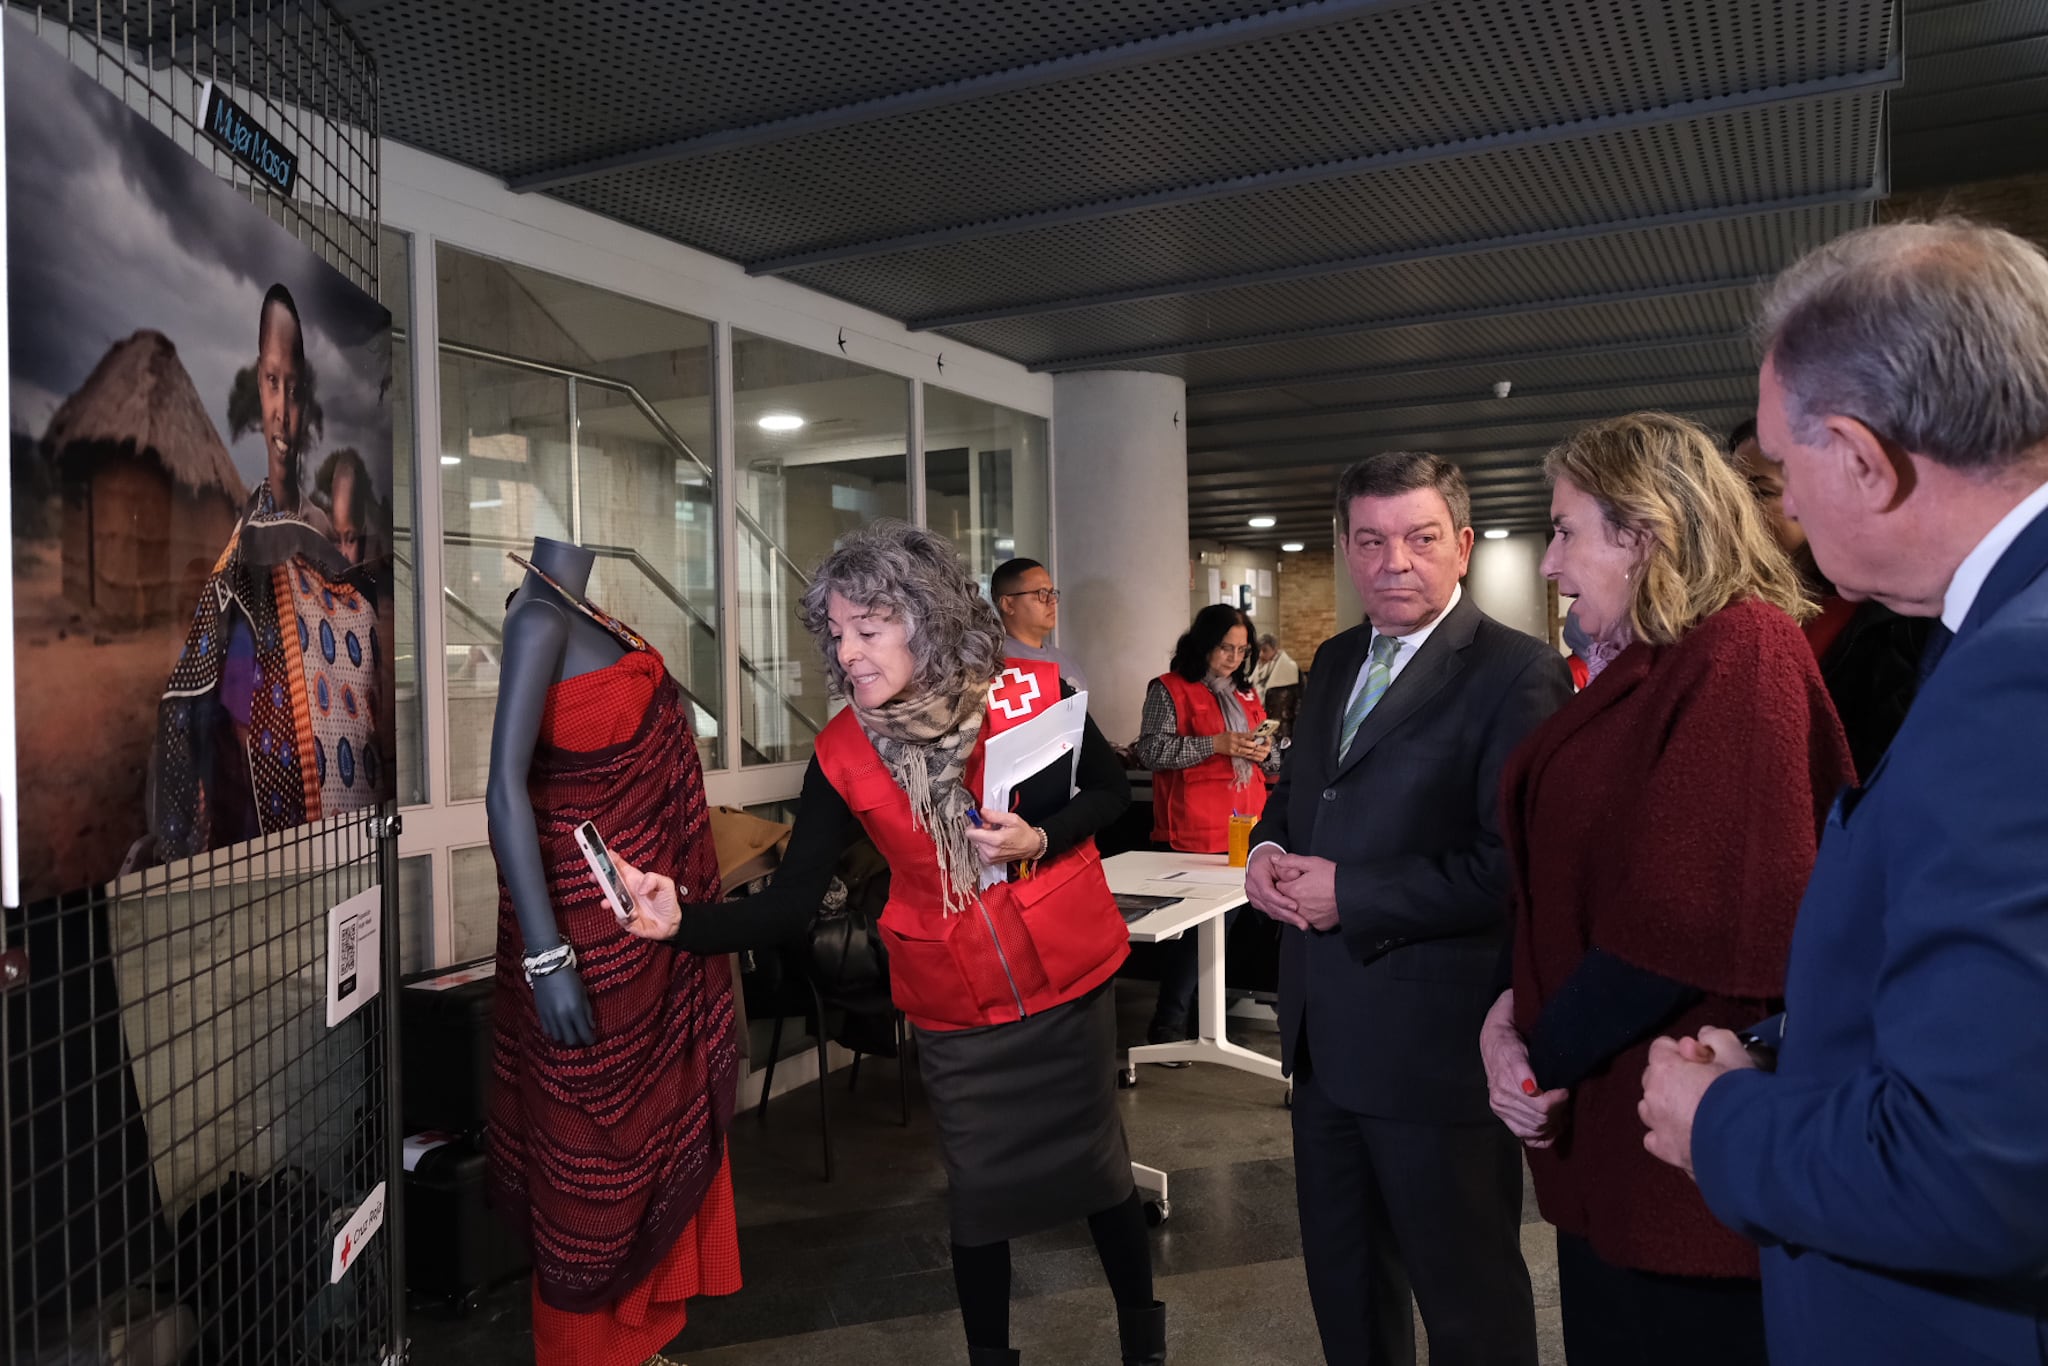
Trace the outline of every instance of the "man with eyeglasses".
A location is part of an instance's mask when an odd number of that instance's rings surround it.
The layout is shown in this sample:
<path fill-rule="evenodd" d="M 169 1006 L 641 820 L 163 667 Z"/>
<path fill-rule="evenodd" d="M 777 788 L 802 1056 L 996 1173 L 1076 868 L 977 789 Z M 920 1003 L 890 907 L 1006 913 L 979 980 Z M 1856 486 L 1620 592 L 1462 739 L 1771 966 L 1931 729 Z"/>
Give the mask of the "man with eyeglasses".
<path fill-rule="evenodd" d="M 1005 627 L 1008 655 L 1057 663 L 1062 678 L 1071 682 L 1077 691 L 1088 690 L 1087 678 L 1078 664 L 1067 654 L 1046 643 L 1057 626 L 1059 593 L 1048 570 L 1040 562 L 1026 558 L 1014 558 L 997 567 L 990 579 L 991 596 Z"/>

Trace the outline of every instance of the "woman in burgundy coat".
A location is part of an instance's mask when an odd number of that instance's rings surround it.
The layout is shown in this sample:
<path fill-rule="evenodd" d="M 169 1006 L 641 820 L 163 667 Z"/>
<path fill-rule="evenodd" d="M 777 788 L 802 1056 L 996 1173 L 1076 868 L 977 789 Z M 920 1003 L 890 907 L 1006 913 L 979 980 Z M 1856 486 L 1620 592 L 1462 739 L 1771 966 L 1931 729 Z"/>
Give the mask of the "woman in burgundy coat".
<path fill-rule="evenodd" d="M 1556 1227 L 1565 1346 L 1572 1366 L 1636 1363 L 1723 1365 L 1766 1362 L 1756 1249 L 1716 1222 L 1689 1179 L 1646 1153 L 1636 1107 L 1650 1040 L 1719 1020 L 1759 1020 L 1778 1009 L 1793 922 L 1833 794 L 1854 775 L 1843 735 L 1798 622 L 1814 611 L 1789 560 L 1766 529 L 1747 488 L 1705 433 L 1677 417 L 1643 412 L 1585 428 L 1548 457 L 1555 537 L 1543 564 L 1595 644 L 1592 682 L 1522 744 L 1505 771 L 1501 826 L 1513 860 L 1516 930 L 1512 983 L 1489 1015 L 1482 1039 L 1493 1109 L 1527 1145 L 1542 1215 Z"/>

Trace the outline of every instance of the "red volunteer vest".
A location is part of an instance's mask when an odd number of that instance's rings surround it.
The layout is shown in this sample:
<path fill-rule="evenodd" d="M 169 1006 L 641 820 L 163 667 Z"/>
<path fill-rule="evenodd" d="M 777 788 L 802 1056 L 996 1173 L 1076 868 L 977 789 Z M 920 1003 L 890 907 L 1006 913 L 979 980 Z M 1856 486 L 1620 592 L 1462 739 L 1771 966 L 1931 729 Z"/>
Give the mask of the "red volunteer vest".
<path fill-rule="evenodd" d="M 1217 754 L 1191 768 L 1153 771 L 1154 839 L 1182 852 L 1227 853 L 1229 820 L 1233 812 L 1256 817 L 1262 813 L 1268 791 L 1262 774 L 1248 785 L 1238 787 L 1231 758 Z M 1192 683 L 1172 671 L 1160 677 L 1173 703 L 1178 735 L 1211 737 L 1226 730 L 1221 704 L 1206 683 Z M 1246 716 L 1245 728 L 1252 731 L 1267 718 L 1257 694 L 1248 689 L 1236 694 Z"/>
<path fill-rule="evenodd" d="M 846 802 L 891 869 L 890 895 L 878 925 L 889 953 L 891 996 L 912 1023 L 929 1030 L 959 1029 L 1011 1022 L 1085 995 L 1113 975 L 1128 954 L 1128 936 L 1091 838 L 1047 862 L 1029 879 L 993 885 L 961 914 L 944 915 L 939 873 L 932 838 L 914 827 L 908 799 L 885 766 L 849 708 L 833 718 L 817 738 L 815 753 L 822 772 Z M 986 738 L 1024 722 L 1060 699 L 1060 679 L 1055 663 L 1012 658 L 991 691 L 989 709 L 963 779 L 971 792 L 981 792 Z"/>

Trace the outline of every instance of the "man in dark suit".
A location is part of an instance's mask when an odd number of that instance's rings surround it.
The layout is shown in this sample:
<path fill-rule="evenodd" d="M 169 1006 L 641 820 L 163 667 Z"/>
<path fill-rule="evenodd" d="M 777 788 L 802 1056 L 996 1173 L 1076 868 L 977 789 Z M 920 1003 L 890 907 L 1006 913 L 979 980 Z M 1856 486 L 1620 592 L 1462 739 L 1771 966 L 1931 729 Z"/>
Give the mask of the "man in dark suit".
<path fill-rule="evenodd" d="M 1832 810 L 1792 942 L 1777 1071 L 1764 1071 L 1726 1029 L 1654 1045 L 1641 1106 L 1650 1152 L 1690 1172 L 1719 1219 L 1760 1244 L 1771 1360 L 1889 1366 L 2042 1362 L 2048 1355 L 2048 936 L 2048 256 L 2006 232 L 1951 220 L 1867 228 L 1827 243 L 1787 271 L 1765 302 L 1759 429 L 1764 454 L 1783 468 L 1786 511 L 1803 522 L 1819 566 L 1846 596 L 1941 621 L 1923 660 L 1924 683 L 1885 757 Z"/>
<path fill-rule="evenodd" d="M 1514 1139 L 1490 1114 L 1478 1044 L 1509 922 L 1507 865 L 1497 826 L 1498 787 L 1505 758 L 1524 736 L 1572 694 L 1568 667 L 1553 648 L 1490 620 L 1461 592 L 1473 542 L 1469 494 L 1457 468 L 1430 454 L 1387 453 L 1357 463 L 1340 478 L 1336 500 L 1346 563 L 1369 620 L 1320 646 L 1281 775 L 1254 836 L 1246 887 L 1253 905 L 1284 925 L 1279 987 L 1283 1064 L 1294 1081 L 1293 1120 L 1299 1206 L 1308 1285 L 1330 1366 L 1411 1366 L 1415 1359 L 1410 1289 L 1427 1328 L 1431 1366 L 1535 1366 L 1531 1286 L 1520 1251 L 1521 1165 Z"/>

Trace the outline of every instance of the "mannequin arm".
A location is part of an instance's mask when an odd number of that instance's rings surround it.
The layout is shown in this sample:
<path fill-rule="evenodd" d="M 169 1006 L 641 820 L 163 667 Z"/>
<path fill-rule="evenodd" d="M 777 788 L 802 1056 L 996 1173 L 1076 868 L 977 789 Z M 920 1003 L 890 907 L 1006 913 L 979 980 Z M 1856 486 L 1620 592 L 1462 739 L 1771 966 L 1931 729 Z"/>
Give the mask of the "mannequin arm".
<path fill-rule="evenodd" d="M 527 957 L 557 946 L 562 940 L 553 911 L 527 782 L 548 692 L 567 642 L 569 625 L 564 613 L 550 601 L 530 600 L 515 607 L 506 617 L 499 690 L 493 725 L 486 803 L 490 843 L 510 893 Z M 574 969 L 564 968 L 533 983 L 542 1028 L 558 1043 L 590 1044 L 595 1039 L 587 998 Z"/>

